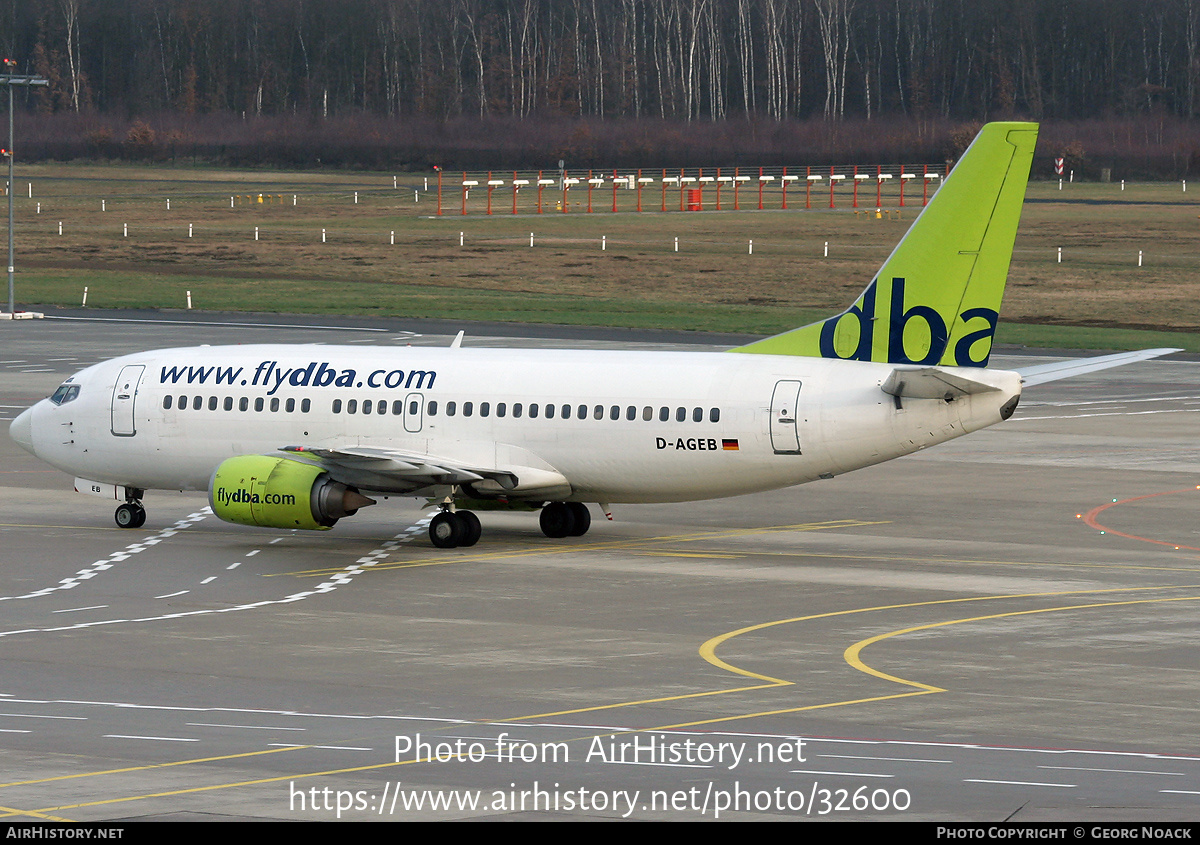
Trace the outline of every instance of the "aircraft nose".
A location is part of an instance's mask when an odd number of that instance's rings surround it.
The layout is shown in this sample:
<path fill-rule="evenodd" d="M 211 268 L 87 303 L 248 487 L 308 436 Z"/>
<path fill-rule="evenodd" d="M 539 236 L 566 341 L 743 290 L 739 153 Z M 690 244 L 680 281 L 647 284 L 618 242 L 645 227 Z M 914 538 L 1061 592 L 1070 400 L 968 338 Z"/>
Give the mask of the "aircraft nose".
<path fill-rule="evenodd" d="M 10 425 L 10 435 L 14 441 L 31 454 L 35 454 L 32 432 L 32 421 L 33 409 L 31 408 L 22 412 Z"/>

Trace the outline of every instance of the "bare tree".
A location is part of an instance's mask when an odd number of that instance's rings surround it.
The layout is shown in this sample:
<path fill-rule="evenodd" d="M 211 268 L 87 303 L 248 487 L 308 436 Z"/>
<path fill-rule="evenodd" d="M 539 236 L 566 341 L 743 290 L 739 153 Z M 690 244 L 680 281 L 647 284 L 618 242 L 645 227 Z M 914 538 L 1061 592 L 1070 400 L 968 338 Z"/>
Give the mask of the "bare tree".
<path fill-rule="evenodd" d="M 80 110 L 80 94 L 82 79 L 82 62 L 80 54 L 80 36 L 79 27 L 80 9 L 82 0 L 59 0 L 59 5 L 65 19 L 66 33 L 66 50 L 69 73 L 70 101 L 72 109 L 77 112 Z"/>
<path fill-rule="evenodd" d="M 817 12 L 821 38 L 825 72 L 826 92 L 824 111 L 826 118 L 841 119 L 844 115 L 847 61 L 851 36 L 851 19 L 854 7 L 854 0 L 813 0 Z"/>

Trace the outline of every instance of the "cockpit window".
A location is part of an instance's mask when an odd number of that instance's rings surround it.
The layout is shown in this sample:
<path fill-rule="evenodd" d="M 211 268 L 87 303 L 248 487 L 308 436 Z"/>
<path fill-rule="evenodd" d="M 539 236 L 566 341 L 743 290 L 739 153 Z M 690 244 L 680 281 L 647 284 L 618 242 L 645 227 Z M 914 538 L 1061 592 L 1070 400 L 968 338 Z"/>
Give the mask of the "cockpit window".
<path fill-rule="evenodd" d="M 80 390 L 80 385 L 64 384 L 59 386 L 50 398 L 51 402 L 56 405 L 63 405 L 76 399 Z"/>

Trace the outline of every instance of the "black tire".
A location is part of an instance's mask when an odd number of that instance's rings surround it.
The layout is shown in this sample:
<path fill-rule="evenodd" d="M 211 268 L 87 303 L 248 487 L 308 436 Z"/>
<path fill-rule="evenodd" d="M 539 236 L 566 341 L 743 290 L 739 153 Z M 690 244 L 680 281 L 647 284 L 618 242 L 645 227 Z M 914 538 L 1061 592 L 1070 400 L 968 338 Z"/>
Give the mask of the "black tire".
<path fill-rule="evenodd" d="M 562 538 L 571 534 L 575 526 L 575 516 L 571 509 L 566 503 L 558 502 L 552 502 L 542 508 L 539 521 L 541 529 L 546 536 L 552 538 Z"/>
<path fill-rule="evenodd" d="M 584 536 L 588 531 L 591 524 L 591 518 L 589 510 L 585 504 L 576 502 L 567 503 L 567 507 L 571 509 L 572 514 L 574 521 L 574 525 L 571 531 L 569 532 L 570 536 Z"/>
<path fill-rule="evenodd" d="M 114 515 L 114 519 L 118 527 L 123 528 L 134 529 L 142 526 L 146 519 L 146 513 L 143 507 L 135 503 L 128 503 L 128 502 L 117 507 Z"/>
<path fill-rule="evenodd" d="M 481 537 L 482 529 L 480 521 L 476 515 L 470 511 L 462 510 L 455 513 L 459 520 L 462 530 L 462 536 L 459 543 L 459 547 L 470 547 L 475 545 Z"/>
<path fill-rule="evenodd" d="M 429 536 L 434 546 L 440 548 L 453 548 L 460 545 L 463 532 L 463 524 L 456 515 L 449 512 L 441 512 L 431 520 L 429 527 Z"/>

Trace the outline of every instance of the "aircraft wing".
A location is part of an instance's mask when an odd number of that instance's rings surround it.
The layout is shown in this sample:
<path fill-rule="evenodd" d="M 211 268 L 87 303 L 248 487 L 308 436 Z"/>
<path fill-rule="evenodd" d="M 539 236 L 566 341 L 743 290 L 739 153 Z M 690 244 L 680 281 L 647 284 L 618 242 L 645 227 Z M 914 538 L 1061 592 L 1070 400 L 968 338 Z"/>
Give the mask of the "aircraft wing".
<path fill-rule="evenodd" d="M 1146 360 L 1181 351 L 1177 348 L 1157 348 L 1109 355 L 1015 368 L 1022 378 L 1022 385 L 1027 387 L 1078 375 Z"/>
<path fill-rule="evenodd" d="M 503 466 L 492 466 L 383 447 L 353 446 L 334 448 L 299 446 L 286 446 L 279 450 L 300 457 L 306 457 L 325 468 L 338 480 L 371 491 L 408 493 L 437 486 L 458 486 L 467 488 L 481 496 L 515 495 L 546 495 L 571 489 L 567 479 L 552 468 L 514 464 Z"/>

